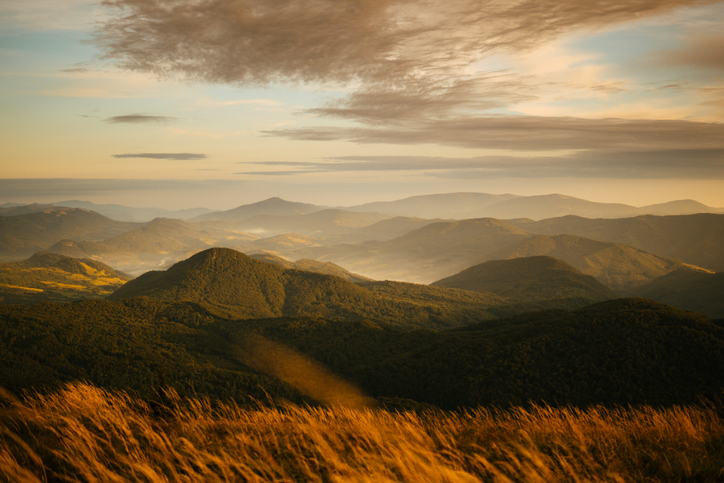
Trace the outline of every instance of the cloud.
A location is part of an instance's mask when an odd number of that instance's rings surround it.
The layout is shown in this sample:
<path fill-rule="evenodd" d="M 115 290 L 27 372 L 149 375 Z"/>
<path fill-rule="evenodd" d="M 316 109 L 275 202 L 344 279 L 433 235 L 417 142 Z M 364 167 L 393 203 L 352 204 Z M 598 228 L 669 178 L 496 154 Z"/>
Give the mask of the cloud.
<path fill-rule="evenodd" d="M 658 54 L 657 57 L 658 62 L 665 65 L 684 65 L 713 70 L 724 71 L 724 34 L 720 33 L 715 35 L 698 35 L 688 38 L 686 43 L 681 49 L 665 51 Z"/>
<path fill-rule="evenodd" d="M 394 0 L 106 0 L 101 3 L 115 14 L 95 32 L 95 42 L 103 51 L 105 56 L 127 69 L 195 81 L 244 85 L 265 85 L 273 82 L 314 83 L 361 81 L 365 83 L 402 84 L 406 79 L 443 75 L 471 64 L 482 57 L 493 53 L 526 50 L 574 29 L 603 27 L 658 13 L 678 7 L 714 3 L 706 0 L 629 0 L 586 2 L 570 0 Z"/>
<path fill-rule="evenodd" d="M 357 126 L 289 128 L 262 131 L 267 135 L 295 140 L 346 141 L 358 143 L 433 144 L 465 148 L 534 151 L 579 150 L 616 152 L 724 148 L 724 125 L 702 122 L 501 115 L 515 111 L 511 106 L 536 99 L 545 89 L 541 79 L 506 70 L 480 72 L 481 61 L 496 55 L 529 53 L 570 33 L 604 28 L 687 6 L 709 5 L 717 0 L 510 0 L 233 0 L 105 0 L 101 2 L 113 15 L 99 26 L 93 39 L 105 57 L 125 69 L 186 81 L 251 86 L 312 84 L 316 87 L 344 86 L 352 91 L 347 97 L 302 112 L 314 116 L 357 122 Z M 598 69 L 584 66 L 576 69 L 574 79 L 557 79 L 558 91 L 575 87 L 598 91 L 600 97 L 625 88 L 625 82 L 617 79 L 600 81 Z M 719 54 L 712 54 L 695 61 L 709 66 L 719 61 Z M 227 103 L 269 105 L 255 99 Z M 709 40 L 707 46 L 721 46 L 718 40 Z M 297 171 L 304 172 L 315 168 L 308 166 Z M 577 57 L 563 56 L 566 63 Z M 579 80 L 583 71 L 590 77 Z"/>
<path fill-rule="evenodd" d="M 467 148 L 536 151 L 604 149 L 650 150 L 661 149 L 684 149 L 694 145 L 701 149 L 715 149 L 724 148 L 724 124 L 673 120 L 587 119 L 566 117 L 505 116 L 423 120 L 398 126 L 388 126 L 384 128 L 362 127 L 339 128 L 331 127 L 317 127 L 264 131 L 266 135 L 298 140 L 330 141 L 343 140 L 359 143 L 420 144 L 434 144 Z"/>
<path fill-rule="evenodd" d="M 240 174 L 285 176 L 312 173 L 347 172 L 368 172 L 415 171 L 438 177 L 453 178 L 540 178 L 563 177 L 586 178 L 595 177 L 629 179 L 666 179 L 677 178 L 700 179 L 724 179 L 724 148 L 718 149 L 682 149 L 639 151 L 621 151 L 607 150 L 579 152 L 564 156 L 542 156 L 526 157 L 504 156 L 484 156 L 465 158 L 410 156 L 351 156 L 330 158 L 317 162 L 267 162 L 249 163 L 257 165 L 294 168 L 285 170 L 236 173 Z"/>
<path fill-rule="evenodd" d="M 113 123 L 127 123 L 131 124 L 150 123 L 167 123 L 176 120 L 176 118 L 164 116 L 156 116 L 136 114 L 126 115 L 116 116 L 105 119 L 106 122 Z"/>
<path fill-rule="evenodd" d="M 111 155 L 115 158 L 146 158 L 151 159 L 174 160 L 198 160 L 207 158 L 206 154 L 186 153 L 136 153 L 134 154 L 121 154 Z"/>

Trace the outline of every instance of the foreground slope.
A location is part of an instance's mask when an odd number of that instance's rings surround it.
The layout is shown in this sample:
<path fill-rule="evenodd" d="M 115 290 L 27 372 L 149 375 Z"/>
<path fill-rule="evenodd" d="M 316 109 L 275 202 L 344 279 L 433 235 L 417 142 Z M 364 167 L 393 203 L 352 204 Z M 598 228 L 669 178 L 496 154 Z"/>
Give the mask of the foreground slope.
<path fill-rule="evenodd" d="M 724 329 L 703 315 L 683 311 L 641 299 L 620 299 L 572 311 L 559 310 L 530 313 L 440 332 L 426 330 L 405 331 L 367 320 L 329 320 L 303 317 L 233 320 L 218 317 L 199 304 L 136 299 L 116 302 L 102 300 L 27 306 L 0 305 L 0 385 L 16 393 L 31 388 L 52 388 L 69 381 L 85 380 L 102 387 L 130 389 L 149 397 L 160 384 L 167 384 L 180 392 L 245 401 L 249 395 L 265 401 L 279 398 L 298 402 L 325 400 L 322 374 L 332 374 L 375 398 L 402 398 L 445 408 L 522 405 L 534 402 L 554 405 L 637 404 L 668 405 L 698 402 L 700 397 L 717 398 L 724 387 Z"/>
<path fill-rule="evenodd" d="M 100 262 L 89 259 L 78 259 L 45 252 L 39 252 L 25 261 L 0 264 L 0 303 L 34 303 L 46 301 L 69 301 L 86 298 L 96 298 L 106 296 L 127 282 L 129 277 Z"/>
<path fill-rule="evenodd" d="M 348 324 L 347 328 L 321 321 L 309 321 L 305 324 L 280 321 L 275 325 L 259 324 L 258 330 L 266 336 L 290 345 L 318 360 L 375 396 L 402 397 L 447 408 L 483 405 L 524 405 L 532 402 L 556 405 L 635 404 L 667 405 L 694 402 L 700 397 L 718 398 L 724 388 L 724 329 L 703 315 L 673 308 L 642 299 L 618 299 L 571 311 L 550 311 L 530 313 L 437 333 L 415 332 L 397 332 L 390 329 Z"/>
<path fill-rule="evenodd" d="M 437 281 L 430 285 L 493 293 L 516 300 L 525 301 L 533 301 L 572 297 L 579 297 L 595 302 L 617 298 L 616 293 L 598 282 L 594 277 L 584 274 L 568 263 L 548 256 L 536 256 L 513 259 L 489 261 L 469 268 L 455 275 Z"/>

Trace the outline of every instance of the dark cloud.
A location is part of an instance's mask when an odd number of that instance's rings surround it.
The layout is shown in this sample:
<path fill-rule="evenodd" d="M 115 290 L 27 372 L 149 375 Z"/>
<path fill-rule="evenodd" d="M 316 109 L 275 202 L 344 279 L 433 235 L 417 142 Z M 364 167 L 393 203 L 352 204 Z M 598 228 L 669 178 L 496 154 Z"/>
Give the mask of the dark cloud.
<path fill-rule="evenodd" d="M 657 57 L 658 62 L 667 65 L 686 65 L 700 68 L 724 71 L 724 34 L 716 35 L 698 35 L 689 38 L 682 49 L 662 52 Z"/>
<path fill-rule="evenodd" d="M 206 154 L 188 153 L 134 153 L 132 154 L 121 154 L 111 155 L 115 158 L 146 158 L 151 159 L 174 160 L 198 160 L 207 158 Z"/>
<path fill-rule="evenodd" d="M 461 118 L 426 120 L 408 123 L 403 126 L 334 128 L 327 127 L 288 129 L 265 131 L 266 135 L 284 137 L 289 139 L 322 141 L 343 140 L 359 143 L 420 144 L 435 144 L 468 148 L 537 151 L 603 149 L 647 150 L 666 149 L 684 149 L 694 145 L 701 149 L 724 149 L 724 124 L 671 120 L 585 119 L 568 117 L 499 116 Z"/>
<path fill-rule="evenodd" d="M 424 172 L 434 176 L 450 178 L 499 178 L 594 177 L 630 179 L 657 178 L 724 179 L 724 149 L 692 149 L 637 151 L 598 151 L 580 152 L 565 156 L 545 156 L 525 157 L 503 156 L 485 156 L 464 158 L 409 156 L 351 156 L 331 158 L 317 162 L 260 162 L 251 164 L 294 168 L 289 170 L 236 173 L 263 175 L 290 175 L 327 172 L 406 171 Z"/>
<path fill-rule="evenodd" d="M 101 3 L 115 14 L 96 31 L 95 40 L 106 56 L 127 69 L 194 81 L 254 85 L 276 82 L 346 82 L 357 79 L 364 82 L 403 85 L 407 79 L 441 75 L 468 65 L 483 56 L 496 52 L 529 49 L 572 29 L 601 27 L 683 6 L 714 3 L 709 0 L 547 0 L 359 0 L 106 0 Z"/>
<path fill-rule="evenodd" d="M 126 115 L 116 116 L 105 119 L 106 122 L 113 123 L 128 123 L 132 124 L 143 123 L 166 123 L 176 120 L 172 117 L 162 116 L 156 116 L 136 114 Z"/>
<path fill-rule="evenodd" d="M 86 73 L 90 71 L 88 68 L 79 67 L 77 68 L 72 68 L 62 69 L 61 72 L 68 73 Z"/>

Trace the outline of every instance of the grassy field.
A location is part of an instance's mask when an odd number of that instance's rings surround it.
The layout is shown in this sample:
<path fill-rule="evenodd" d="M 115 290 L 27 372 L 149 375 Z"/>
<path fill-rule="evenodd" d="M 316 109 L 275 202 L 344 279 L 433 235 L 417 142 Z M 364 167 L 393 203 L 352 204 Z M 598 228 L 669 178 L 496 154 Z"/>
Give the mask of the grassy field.
<path fill-rule="evenodd" d="M 163 404 L 143 402 L 122 393 L 112 393 L 77 382 L 51 395 L 31 395 L 19 400 L 5 393 L 0 406 L 0 480 L 15 482 L 76 481 L 85 482 L 215 482 L 220 481 L 265 482 L 437 482 L 678 481 L 722 481 L 724 477 L 724 425 L 715 407 L 608 409 L 598 407 L 582 410 L 537 407 L 528 410 L 496 411 L 481 409 L 464 412 L 397 413 L 379 409 L 273 407 L 246 408 L 200 400 L 182 400 L 174 393 L 166 393 Z"/>

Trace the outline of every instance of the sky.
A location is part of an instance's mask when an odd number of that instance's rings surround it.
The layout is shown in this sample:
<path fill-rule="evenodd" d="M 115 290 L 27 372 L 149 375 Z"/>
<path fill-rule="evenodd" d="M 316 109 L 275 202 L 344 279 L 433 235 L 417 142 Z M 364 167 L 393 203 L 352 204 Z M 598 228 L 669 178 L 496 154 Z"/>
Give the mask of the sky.
<path fill-rule="evenodd" d="M 603 202 L 620 202 L 640 206 L 680 199 L 694 199 L 714 207 L 724 207 L 724 1 L 681 0 L 275 0 L 0 0 L 0 202 L 48 202 L 74 199 L 139 206 L 226 209 L 272 197 L 334 206 L 459 191 L 531 195 L 557 193 Z"/>

